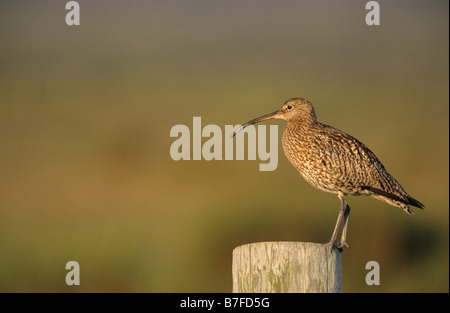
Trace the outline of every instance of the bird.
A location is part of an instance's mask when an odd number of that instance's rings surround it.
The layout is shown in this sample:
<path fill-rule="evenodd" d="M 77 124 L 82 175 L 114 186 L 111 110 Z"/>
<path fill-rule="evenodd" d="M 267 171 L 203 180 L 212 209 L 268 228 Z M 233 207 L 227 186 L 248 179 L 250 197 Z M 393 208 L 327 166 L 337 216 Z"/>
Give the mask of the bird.
<path fill-rule="evenodd" d="M 350 208 L 344 196 L 358 196 L 365 195 L 385 202 L 404 211 L 411 215 L 415 214 L 410 205 L 424 210 L 424 205 L 409 195 L 393 176 L 389 174 L 385 167 L 373 152 L 364 144 L 354 137 L 338 129 L 318 121 L 312 103 L 302 98 L 291 98 L 284 102 L 280 109 L 272 113 L 261 116 L 244 123 L 233 132 L 232 137 L 248 126 L 271 119 L 284 119 L 287 123 L 282 139 L 282 144 L 285 155 L 290 162 L 310 185 L 320 190 L 337 195 L 340 200 L 338 216 L 331 238 L 328 243 L 342 251 L 342 249 L 349 246 L 347 242 L 347 231 Z M 338 243 L 337 237 L 342 223 L 341 237 Z"/>

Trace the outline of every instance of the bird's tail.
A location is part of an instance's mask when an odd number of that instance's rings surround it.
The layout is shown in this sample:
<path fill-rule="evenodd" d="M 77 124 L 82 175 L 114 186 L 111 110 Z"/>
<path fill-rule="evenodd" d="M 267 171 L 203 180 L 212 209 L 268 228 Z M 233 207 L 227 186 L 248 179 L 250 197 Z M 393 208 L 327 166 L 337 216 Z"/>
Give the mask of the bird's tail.
<path fill-rule="evenodd" d="M 413 198 L 408 195 L 407 198 L 408 202 L 407 204 L 417 207 L 421 209 L 424 209 L 425 207 L 426 206 L 422 204 L 422 203 L 417 200 Z"/>
<path fill-rule="evenodd" d="M 365 186 L 361 188 L 364 190 L 368 190 L 374 194 L 371 195 L 375 196 L 376 195 L 381 196 L 380 198 L 392 205 L 402 208 L 406 213 L 413 215 L 414 211 L 408 207 L 409 205 L 417 207 L 423 210 L 425 206 L 422 203 L 406 194 L 406 192 L 404 197 L 401 197 L 377 188 Z"/>

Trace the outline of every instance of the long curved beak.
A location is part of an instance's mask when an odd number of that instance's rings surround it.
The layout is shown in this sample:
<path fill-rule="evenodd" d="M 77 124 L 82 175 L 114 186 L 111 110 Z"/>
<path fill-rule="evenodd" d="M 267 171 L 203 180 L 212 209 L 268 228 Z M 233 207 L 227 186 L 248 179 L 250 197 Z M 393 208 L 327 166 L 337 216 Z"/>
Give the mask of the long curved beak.
<path fill-rule="evenodd" d="M 246 127 L 260 122 L 263 121 L 271 119 L 282 119 L 282 112 L 279 110 L 276 111 L 272 113 L 268 114 L 267 114 L 251 120 L 245 123 L 233 132 L 232 137 L 233 137 L 239 132 L 246 128 Z"/>

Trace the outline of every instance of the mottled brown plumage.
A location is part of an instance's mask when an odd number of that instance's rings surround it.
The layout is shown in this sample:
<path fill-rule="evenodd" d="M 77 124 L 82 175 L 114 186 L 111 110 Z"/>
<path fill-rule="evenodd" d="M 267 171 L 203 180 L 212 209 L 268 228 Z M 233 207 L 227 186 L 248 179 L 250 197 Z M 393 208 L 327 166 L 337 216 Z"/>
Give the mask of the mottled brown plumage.
<path fill-rule="evenodd" d="M 283 119 L 287 121 L 287 125 L 283 135 L 282 145 L 286 156 L 307 182 L 318 189 L 338 195 L 341 200 L 341 205 L 337 223 L 330 242 L 335 244 L 339 223 L 344 219 L 343 231 L 340 248 L 347 245 L 345 241 L 349 213 L 350 209 L 344 198 L 345 195 L 366 195 L 386 202 L 391 205 L 401 208 L 409 214 L 414 214 L 409 205 L 424 208 L 423 204 L 409 196 L 400 184 L 388 173 L 383 165 L 369 148 L 355 138 L 333 127 L 321 123 L 317 121 L 314 109 L 310 102 L 301 98 L 294 98 L 286 101 L 280 110 L 252 120 L 244 124 L 236 133 L 249 125 L 273 118 Z"/>

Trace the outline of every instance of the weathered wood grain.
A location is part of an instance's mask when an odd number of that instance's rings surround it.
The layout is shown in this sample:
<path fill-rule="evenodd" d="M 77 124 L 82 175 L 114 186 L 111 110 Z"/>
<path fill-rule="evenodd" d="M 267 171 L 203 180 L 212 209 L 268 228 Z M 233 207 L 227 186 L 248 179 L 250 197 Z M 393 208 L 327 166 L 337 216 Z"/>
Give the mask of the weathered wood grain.
<path fill-rule="evenodd" d="M 302 242 L 262 242 L 243 245 L 233 249 L 232 273 L 233 277 L 233 292 L 244 292 L 258 293 L 271 292 L 314 293 L 325 293 L 342 292 L 342 277 L 341 254 L 339 250 L 328 244 L 321 244 Z"/>

